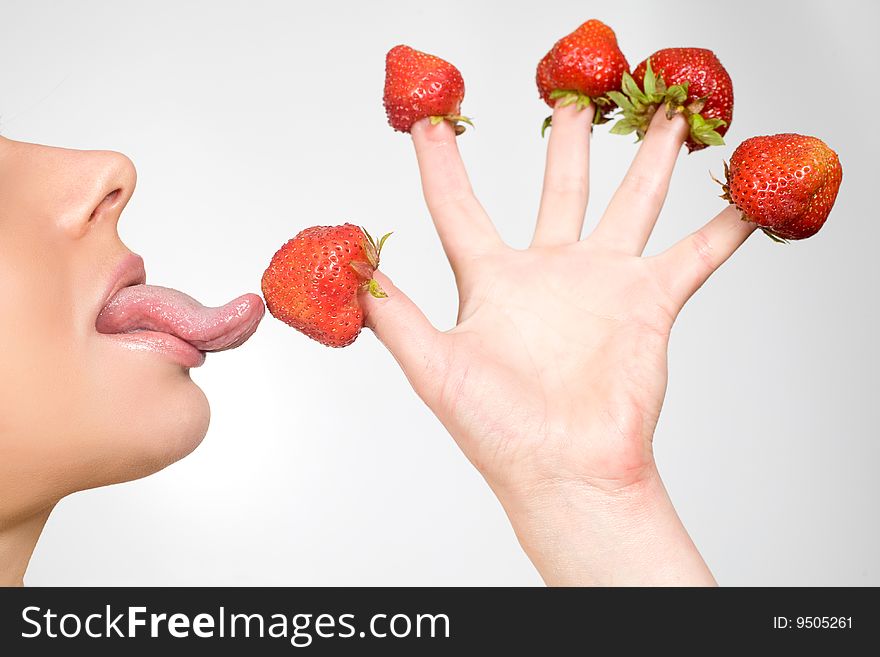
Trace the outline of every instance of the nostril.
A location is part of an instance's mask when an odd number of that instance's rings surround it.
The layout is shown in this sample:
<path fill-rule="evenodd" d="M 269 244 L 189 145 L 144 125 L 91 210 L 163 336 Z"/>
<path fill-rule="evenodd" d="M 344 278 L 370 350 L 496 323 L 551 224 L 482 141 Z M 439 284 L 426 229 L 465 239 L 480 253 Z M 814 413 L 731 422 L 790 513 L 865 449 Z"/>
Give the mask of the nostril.
<path fill-rule="evenodd" d="M 96 206 L 89 217 L 89 222 L 93 221 L 104 211 L 112 207 L 121 192 L 121 188 L 117 188 L 105 196 L 103 200 Z"/>

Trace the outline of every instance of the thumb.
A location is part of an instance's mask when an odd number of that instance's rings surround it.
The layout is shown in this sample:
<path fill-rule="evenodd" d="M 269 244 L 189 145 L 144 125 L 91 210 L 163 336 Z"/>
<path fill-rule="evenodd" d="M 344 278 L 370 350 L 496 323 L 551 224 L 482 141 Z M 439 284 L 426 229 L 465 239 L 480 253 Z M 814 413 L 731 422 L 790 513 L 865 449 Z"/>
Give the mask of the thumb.
<path fill-rule="evenodd" d="M 368 293 L 362 293 L 361 301 L 365 314 L 364 322 L 391 353 L 400 366 L 410 382 L 420 395 L 424 387 L 423 384 L 434 376 L 431 371 L 438 360 L 437 356 L 444 334 L 435 329 L 417 306 L 381 272 L 375 270 L 374 277 L 387 294 L 387 298 L 376 298 Z"/>

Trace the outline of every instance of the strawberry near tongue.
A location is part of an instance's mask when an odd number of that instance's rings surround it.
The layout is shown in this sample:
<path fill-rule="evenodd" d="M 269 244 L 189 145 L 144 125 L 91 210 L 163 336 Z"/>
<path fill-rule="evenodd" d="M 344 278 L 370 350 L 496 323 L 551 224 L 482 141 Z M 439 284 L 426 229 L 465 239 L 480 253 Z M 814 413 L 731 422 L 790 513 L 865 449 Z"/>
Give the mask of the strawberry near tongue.
<path fill-rule="evenodd" d="M 148 285 L 135 285 L 119 290 L 109 301 L 97 318 L 96 327 L 99 333 L 110 334 L 127 333 L 139 331 L 154 331 L 173 335 L 191 344 L 201 351 L 220 351 L 237 347 L 247 340 L 255 331 L 264 313 L 265 308 L 262 299 L 254 294 L 245 294 L 222 306 L 215 308 L 205 307 L 188 295 L 173 289 Z"/>

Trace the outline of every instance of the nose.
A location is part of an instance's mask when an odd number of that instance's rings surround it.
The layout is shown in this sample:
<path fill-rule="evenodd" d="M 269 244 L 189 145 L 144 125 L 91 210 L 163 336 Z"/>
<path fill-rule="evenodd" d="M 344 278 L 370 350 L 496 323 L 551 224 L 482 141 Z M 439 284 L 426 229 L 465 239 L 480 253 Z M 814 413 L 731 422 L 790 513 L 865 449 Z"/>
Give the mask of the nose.
<path fill-rule="evenodd" d="M 133 194 L 137 177 L 136 170 L 131 160 L 123 154 L 111 151 L 72 151 L 71 156 L 75 161 L 69 163 L 71 175 L 71 188 L 65 196 L 72 202 L 62 215 L 63 228 L 73 236 L 78 237 L 101 225 L 111 224 L 114 228 L 123 209 Z"/>

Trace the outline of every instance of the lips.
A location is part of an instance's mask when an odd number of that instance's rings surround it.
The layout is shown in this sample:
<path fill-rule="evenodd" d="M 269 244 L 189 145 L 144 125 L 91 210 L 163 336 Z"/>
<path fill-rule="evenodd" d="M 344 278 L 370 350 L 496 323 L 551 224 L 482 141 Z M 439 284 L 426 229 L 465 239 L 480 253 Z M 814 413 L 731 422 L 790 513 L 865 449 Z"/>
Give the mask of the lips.
<path fill-rule="evenodd" d="M 255 332 L 265 310 L 262 299 L 254 294 L 245 294 L 220 307 L 211 308 L 204 306 L 190 296 L 173 289 L 142 284 L 142 261 L 136 257 L 120 275 L 121 286 L 132 279 L 138 283 L 122 287 L 113 293 L 97 317 L 96 328 L 99 333 L 122 337 L 137 349 L 150 349 L 174 355 L 184 366 L 199 366 L 204 359 L 204 352 L 222 351 L 240 346 Z"/>

